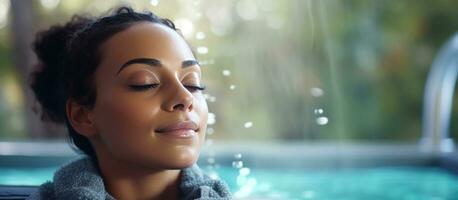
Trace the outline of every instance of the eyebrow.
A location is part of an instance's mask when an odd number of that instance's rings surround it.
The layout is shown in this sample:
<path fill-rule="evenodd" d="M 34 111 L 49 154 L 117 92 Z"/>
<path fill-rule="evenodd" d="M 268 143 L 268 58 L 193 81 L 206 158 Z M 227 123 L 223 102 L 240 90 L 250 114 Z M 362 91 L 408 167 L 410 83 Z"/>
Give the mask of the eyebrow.
<path fill-rule="evenodd" d="M 145 64 L 154 67 L 161 67 L 162 65 L 162 64 L 158 59 L 150 58 L 136 58 L 131 60 L 130 60 L 123 64 L 120 68 L 117 73 L 117 75 L 125 68 L 133 64 Z M 186 60 L 182 62 L 182 68 L 184 68 L 196 65 L 200 65 L 197 60 Z"/>

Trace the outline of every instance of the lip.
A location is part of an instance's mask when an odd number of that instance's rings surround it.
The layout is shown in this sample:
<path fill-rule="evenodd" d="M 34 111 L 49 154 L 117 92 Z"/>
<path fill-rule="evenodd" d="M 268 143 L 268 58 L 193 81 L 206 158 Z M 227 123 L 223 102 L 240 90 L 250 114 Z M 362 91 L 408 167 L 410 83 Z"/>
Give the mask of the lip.
<path fill-rule="evenodd" d="M 158 133 L 170 136 L 173 136 L 183 138 L 188 138 L 193 137 L 197 134 L 198 130 L 198 127 L 196 123 L 192 121 L 183 121 L 179 122 L 164 126 L 154 130 Z"/>

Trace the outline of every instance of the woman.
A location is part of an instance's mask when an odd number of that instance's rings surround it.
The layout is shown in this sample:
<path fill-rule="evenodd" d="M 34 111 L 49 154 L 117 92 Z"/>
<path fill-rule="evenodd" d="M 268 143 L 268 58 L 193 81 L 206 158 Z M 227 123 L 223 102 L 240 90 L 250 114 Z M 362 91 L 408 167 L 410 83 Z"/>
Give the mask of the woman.
<path fill-rule="evenodd" d="M 53 181 L 43 184 L 37 192 L 31 195 L 29 199 L 194 199 L 230 199 L 230 194 L 226 185 L 220 181 L 210 179 L 195 165 L 205 136 L 208 110 L 202 91 L 204 87 L 201 81 L 201 69 L 190 47 L 170 20 L 161 18 L 151 13 L 138 13 L 127 7 L 121 7 L 111 15 L 95 19 L 77 16 L 63 26 L 55 26 L 38 34 L 33 46 L 39 60 L 39 69 L 33 74 L 31 86 L 42 108 L 42 117 L 57 123 L 66 123 L 72 143 L 88 156 L 63 166 L 54 174 Z"/>

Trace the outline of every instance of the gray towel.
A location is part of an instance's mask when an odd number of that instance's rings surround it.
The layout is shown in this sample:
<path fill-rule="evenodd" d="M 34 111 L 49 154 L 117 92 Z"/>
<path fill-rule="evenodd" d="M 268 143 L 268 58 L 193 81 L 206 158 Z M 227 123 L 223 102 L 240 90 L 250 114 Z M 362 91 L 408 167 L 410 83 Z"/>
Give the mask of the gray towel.
<path fill-rule="evenodd" d="M 115 200 L 105 189 L 103 181 L 97 169 L 91 159 L 84 157 L 63 166 L 54 173 L 53 182 L 47 182 L 40 186 L 39 190 L 27 198 L 27 200 Z M 203 174 L 197 165 L 192 165 L 194 166 L 184 169 L 181 174 L 180 193 L 180 200 L 229 200 L 231 197 L 229 190 L 226 184 L 219 180 L 214 180 Z"/>

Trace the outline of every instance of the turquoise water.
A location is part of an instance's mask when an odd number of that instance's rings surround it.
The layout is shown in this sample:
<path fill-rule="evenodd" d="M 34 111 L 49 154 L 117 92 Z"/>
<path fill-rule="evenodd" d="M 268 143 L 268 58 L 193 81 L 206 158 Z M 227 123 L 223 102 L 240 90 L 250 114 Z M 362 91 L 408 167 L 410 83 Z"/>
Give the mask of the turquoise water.
<path fill-rule="evenodd" d="M 242 176 L 238 169 L 222 167 L 216 170 L 220 178 L 226 181 L 237 199 L 290 199 L 345 200 L 375 200 L 379 199 L 388 200 L 445 200 L 458 199 L 458 178 L 451 174 L 439 168 L 429 167 L 391 167 L 360 169 L 308 170 L 256 169 L 242 170 Z M 51 178 L 55 168 L 23 169 L 0 168 L 0 184 L 13 185 L 37 185 Z"/>

